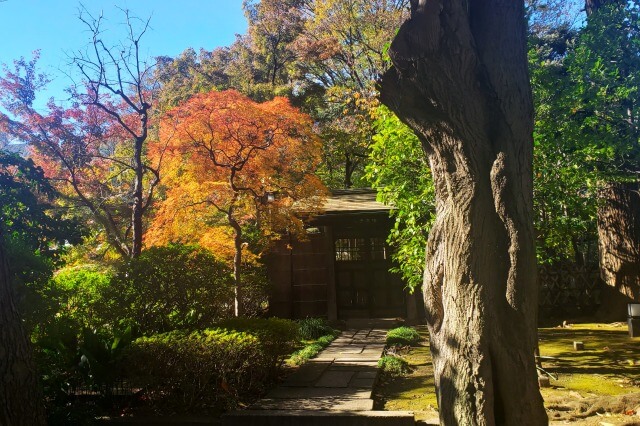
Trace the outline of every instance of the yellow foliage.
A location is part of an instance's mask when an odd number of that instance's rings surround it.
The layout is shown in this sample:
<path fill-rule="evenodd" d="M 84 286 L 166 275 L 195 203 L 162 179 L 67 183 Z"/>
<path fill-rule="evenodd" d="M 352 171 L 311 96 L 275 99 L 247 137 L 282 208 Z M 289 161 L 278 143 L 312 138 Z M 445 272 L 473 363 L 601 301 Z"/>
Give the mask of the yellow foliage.
<path fill-rule="evenodd" d="M 280 230 L 293 230 L 301 227 L 293 209 L 295 200 L 310 199 L 303 204 L 310 212 L 318 208 L 320 198 L 327 192 L 314 173 L 321 161 L 321 144 L 313 131 L 311 118 L 293 107 L 286 98 L 278 97 L 265 103 L 257 103 L 235 91 L 200 93 L 167 113 L 161 121 L 159 141 L 148 150 L 151 156 L 156 155 L 155 161 L 162 161 L 164 192 L 146 236 L 146 245 L 159 245 L 171 242 L 197 243 L 209 249 L 220 258 L 233 259 L 235 231 L 232 226 L 236 222 L 242 227 L 248 224 L 258 225 L 264 237 L 270 237 Z M 241 254 L 249 261 L 252 252 L 259 253 L 259 248 L 249 247 Z M 275 201 L 266 203 L 266 195 L 275 194 Z"/>

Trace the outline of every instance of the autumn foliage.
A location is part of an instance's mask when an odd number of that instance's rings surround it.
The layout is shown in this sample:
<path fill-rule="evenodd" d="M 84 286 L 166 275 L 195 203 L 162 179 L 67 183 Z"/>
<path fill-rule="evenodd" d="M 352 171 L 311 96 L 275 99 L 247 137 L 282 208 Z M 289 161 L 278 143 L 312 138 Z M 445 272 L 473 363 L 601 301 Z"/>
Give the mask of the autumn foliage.
<path fill-rule="evenodd" d="M 268 237 L 275 232 L 292 231 L 302 225 L 294 211 L 315 211 L 325 189 L 314 173 L 320 162 L 320 143 L 313 131 L 310 118 L 296 109 L 284 97 L 261 103 L 257 103 L 233 90 L 196 95 L 166 114 L 161 122 L 158 152 L 152 144 L 150 155 L 163 155 L 163 182 L 166 189 L 163 202 L 159 205 L 146 237 L 147 245 L 161 245 L 170 242 L 196 243 L 211 250 L 218 256 L 233 261 L 238 286 L 243 254 L 250 259 L 260 251 L 259 247 L 248 247 L 249 241 L 244 238 L 247 227 L 257 230 L 262 237 Z"/>
<path fill-rule="evenodd" d="M 292 211 L 293 202 L 303 210 L 313 209 L 318 196 L 324 194 L 324 187 L 313 174 L 319 163 L 320 142 L 313 132 L 310 118 L 290 105 L 287 99 L 279 98 L 263 103 L 256 103 L 234 90 L 197 95 L 170 111 L 161 122 L 159 147 L 164 149 L 165 144 L 163 186 L 166 190 L 164 199 L 160 204 L 146 237 L 146 245 L 160 245 L 171 241 L 196 242 L 223 255 L 232 253 L 232 247 L 227 246 L 222 235 L 229 232 L 212 225 L 226 223 L 229 211 L 241 223 L 259 219 L 264 232 L 285 228 L 298 221 Z M 275 200 L 267 204 L 266 199 L 268 193 L 275 194 Z M 150 155 L 159 155 L 162 151 L 156 152 L 153 144 Z"/>
<path fill-rule="evenodd" d="M 112 52 L 106 49 L 96 51 L 95 58 L 74 58 L 84 78 L 81 83 L 68 89 L 72 101 L 70 106 L 60 104 L 51 99 L 43 111 L 35 108 L 34 103 L 39 90 L 44 89 L 49 80 L 46 75 L 37 73 L 37 51 L 30 62 L 23 59 L 14 61 L 13 70 L 5 65 L 0 79 L 0 132 L 5 133 L 12 139 L 27 143 L 33 160 L 44 169 L 46 175 L 63 197 L 62 202 L 79 214 L 91 216 L 91 222 L 97 224 L 107 243 L 122 257 L 138 257 L 142 248 L 143 215 L 151 204 L 155 187 L 159 181 L 159 168 L 148 163 L 143 156 L 150 126 L 151 94 L 144 84 L 144 71 L 136 58 L 132 67 L 127 56 L 110 62 L 112 70 L 102 60 Z M 120 68 L 129 63 L 127 69 L 130 75 L 122 75 Z M 96 33 L 101 32 L 97 26 L 90 29 Z M 96 45 L 102 45 L 94 39 Z"/>

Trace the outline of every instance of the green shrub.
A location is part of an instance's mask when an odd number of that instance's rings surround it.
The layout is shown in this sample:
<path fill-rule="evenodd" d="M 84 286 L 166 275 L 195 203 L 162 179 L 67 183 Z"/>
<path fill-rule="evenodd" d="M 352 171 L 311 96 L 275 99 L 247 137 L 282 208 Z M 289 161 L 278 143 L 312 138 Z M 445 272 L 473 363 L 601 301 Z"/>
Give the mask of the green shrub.
<path fill-rule="evenodd" d="M 298 324 L 294 321 L 286 319 L 274 318 L 262 319 L 264 318 L 232 318 L 216 324 L 220 328 L 240 332 L 247 332 L 260 337 L 260 343 L 270 358 L 273 365 L 278 366 L 282 363 L 287 356 L 293 352 L 299 343 L 299 333 Z"/>
<path fill-rule="evenodd" d="M 312 340 L 317 339 L 323 336 L 333 333 L 333 329 L 328 323 L 325 319 L 319 318 L 311 318 L 309 317 L 298 321 L 300 332 L 300 338 L 307 340 Z"/>
<path fill-rule="evenodd" d="M 102 315 L 112 323 L 115 328 L 124 328 L 130 325 L 143 335 L 149 335 L 177 329 L 195 330 L 212 326 L 217 320 L 230 316 L 233 309 L 233 286 L 230 268 L 206 250 L 189 246 L 175 244 L 163 247 L 153 247 L 142 252 L 140 256 L 122 265 L 117 274 L 101 296 L 104 303 L 98 307 Z"/>
<path fill-rule="evenodd" d="M 213 407 L 217 409 L 232 409 L 238 401 L 250 395 L 260 394 L 271 378 L 273 369 L 272 358 L 264 349 L 260 336 L 254 334 L 224 329 L 209 329 L 202 331 L 189 333 L 182 331 L 176 331 L 139 339 L 134 342 L 128 352 L 127 363 L 131 379 L 145 387 L 152 404 L 170 410 L 186 410 L 198 407 Z"/>
<path fill-rule="evenodd" d="M 110 274 L 90 266 L 85 267 L 65 268 L 55 274 L 41 290 L 41 294 L 49 304 L 48 315 L 40 317 L 31 337 L 35 342 L 35 356 L 46 400 L 55 406 L 62 407 L 72 401 L 74 388 L 79 387 L 89 387 L 103 394 L 109 393 L 110 385 L 117 374 L 113 367 L 117 362 L 115 352 L 111 353 L 111 346 L 114 341 L 113 331 L 102 328 L 104 320 L 95 309 L 100 300 L 100 292 L 109 285 L 111 278 Z M 59 411 L 52 406 L 53 411 L 63 414 L 64 410 Z"/>
<path fill-rule="evenodd" d="M 55 300 L 58 305 L 56 316 L 68 318 L 77 324 L 78 334 L 85 328 L 97 328 L 103 326 L 107 320 L 100 316 L 96 308 L 101 302 L 102 294 L 109 286 L 113 277 L 110 273 L 98 270 L 90 266 L 80 268 L 76 267 L 61 270 L 55 274 L 49 285 L 49 295 L 51 300 Z"/>
<path fill-rule="evenodd" d="M 404 360 L 400 358 L 393 356 L 386 355 L 378 360 L 378 366 L 382 373 L 394 377 L 403 375 L 409 372 L 409 364 Z"/>
<path fill-rule="evenodd" d="M 387 335 L 386 340 L 387 345 L 392 346 L 411 346 L 415 345 L 419 342 L 420 338 L 419 334 L 414 328 L 402 326 L 388 331 Z"/>

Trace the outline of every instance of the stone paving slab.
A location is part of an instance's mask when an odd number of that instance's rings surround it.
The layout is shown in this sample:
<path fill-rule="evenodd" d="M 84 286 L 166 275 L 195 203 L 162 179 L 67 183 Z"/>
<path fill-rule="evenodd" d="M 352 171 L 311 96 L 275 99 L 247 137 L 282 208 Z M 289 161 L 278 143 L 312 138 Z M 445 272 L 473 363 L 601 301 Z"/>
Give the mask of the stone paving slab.
<path fill-rule="evenodd" d="M 372 388 L 375 384 L 375 379 L 365 378 L 353 378 L 349 383 L 350 388 L 351 387 L 360 388 Z"/>
<path fill-rule="evenodd" d="M 311 360 L 307 361 L 309 362 L 332 362 L 336 359 L 336 354 L 320 354 L 315 358 Z"/>
<path fill-rule="evenodd" d="M 326 371 L 321 377 L 314 385 L 316 387 L 341 388 L 345 388 L 349 386 L 349 383 L 355 374 L 355 371 Z"/>
<path fill-rule="evenodd" d="M 382 352 L 382 351 L 386 345 L 386 343 L 377 343 L 367 342 L 367 345 L 363 348 L 366 350 L 376 350 Z"/>
<path fill-rule="evenodd" d="M 334 363 L 329 366 L 327 371 L 334 371 L 338 370 L 345 371 L 353 371 L 357 372 L 364 371 L 378 371 L 377 362 L 376 361 L 375 365 L 362 365 L 362 363 Z"/>
<path fill-rule="evenodd" d="M 377 368 L 376 370 L 372 371 L 362 371 L 357 373 L 356 378 L 363 379 L 376 379 L 378 374 Z"/>
<path fill-rule="evenodd" d="M 227 414 L 222 417 L 222 426 L 297 426 L 301 425 L 310 426 L 325 426 L 329 424 L 333 426 L 414 426 L 415 422 L 413 412 L 405 411 L 369 411 L 327 410 L 320 411 L 296 410 L 246 410 Z"/>
<path fill-rule="evenodd" d="M 376 366 L 380 356 L 376 357 L 368 354 L 358 356 L 354 356 L 354 354 L 346 354 L 343 356 L 339 356 L 335 358 L 334 363 L 360 363 L 361 365 Z"/>
<path fill-rule="evenodd" d="M 364 349 L 364 346 L 356 346 L 349 349 L 345 349 L 340 351 L 340 354 L 359 354 L 363 353 Z"/>
<path fill-rule="evenodd" d="M 316 398 L 274 399 L 268 398 L 262 399 L 252 406 L 251 409 L 271 410 L 275 409 L 284 410 L 337 410 L 360 411 L 365 411 L 372 410 L 374 403 L 372 399 L 364 398 L 321 398 Z"/>
<path fill-rule="evenodd" d="M 333 398 L 356 399 L 370 399 L 372 391 L 371 389 L 366 389 L 346 388 L 348 387 L 340 388 L 306 387 L 307 388 L 278 387 L 267 394 L 265 398 L 280 399 L 297 399 L 301 398 L 305 399 L 312 398 L 322 398 L 329 399 Z"/>
<path fill-rule="evenodd" d="M 290 375 L 281 386 L 310 386 L 321 377 L 324 372 L 332 365 L 332 361 L 318 361 L 311 363 L 306 363 L 300 367 L 297 371 Z"/>

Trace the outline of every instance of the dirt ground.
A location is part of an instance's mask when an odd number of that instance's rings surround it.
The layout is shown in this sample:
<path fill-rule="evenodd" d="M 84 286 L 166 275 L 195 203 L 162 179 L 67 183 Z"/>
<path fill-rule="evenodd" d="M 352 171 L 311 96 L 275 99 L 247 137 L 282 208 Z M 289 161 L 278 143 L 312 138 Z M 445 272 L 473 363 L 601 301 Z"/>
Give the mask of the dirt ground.
<path fill-rule="evenodd" d="M 602 426 L 640 425 L 640 338 L 629 339 L 626 324 L 622 323 L 607 324 L 585 323 L 539 329 L 540 354 L 543 374 L 549 377 L 549 387 L 540 388 L 551 425 Z M 411 372 L 405 376 L 396 378 L 382 377 L 374 391 L 375 409 L 394 410 L 410 410 L 415 412 L 416 420 L 431 422 L 438 417 L 431 361 L 427 340 L 429 336 L 425 326 L 416 327 L 424 340 L 420 346 L 398 351 L 398 355 L 410 364 Z M 574 350 L 574 342 L 582 342 L 584 349 Z"/>

